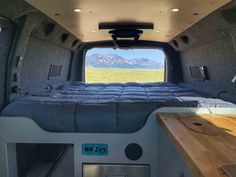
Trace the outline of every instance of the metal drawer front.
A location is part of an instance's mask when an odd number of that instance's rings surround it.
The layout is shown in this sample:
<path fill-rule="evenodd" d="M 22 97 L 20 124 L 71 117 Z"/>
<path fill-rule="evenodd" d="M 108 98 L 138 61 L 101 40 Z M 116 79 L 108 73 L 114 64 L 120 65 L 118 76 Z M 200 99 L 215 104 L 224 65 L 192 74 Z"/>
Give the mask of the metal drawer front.
<path fill-rule="evenodd" d="M 150 166 L 148 165 L 114 165 L 88 164 L 84 164 L 83 167 L 83 177 L 150 177 Z"/>

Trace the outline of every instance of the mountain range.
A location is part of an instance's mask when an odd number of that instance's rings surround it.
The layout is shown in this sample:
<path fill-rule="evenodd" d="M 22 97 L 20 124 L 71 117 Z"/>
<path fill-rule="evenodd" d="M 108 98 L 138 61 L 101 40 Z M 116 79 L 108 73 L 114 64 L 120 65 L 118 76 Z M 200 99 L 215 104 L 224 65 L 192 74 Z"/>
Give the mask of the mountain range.
<path fill-rule="evenodd" d="M 164 63 L 154 61 L 150 59 L 146 58 L 139 58 L 127 59 L 115 54 L 103 54 L 97 53 L 86 57 L 86 66 L 102 68 L 129 68 L 148 69 L 163 69 L 164 67 Z"/>

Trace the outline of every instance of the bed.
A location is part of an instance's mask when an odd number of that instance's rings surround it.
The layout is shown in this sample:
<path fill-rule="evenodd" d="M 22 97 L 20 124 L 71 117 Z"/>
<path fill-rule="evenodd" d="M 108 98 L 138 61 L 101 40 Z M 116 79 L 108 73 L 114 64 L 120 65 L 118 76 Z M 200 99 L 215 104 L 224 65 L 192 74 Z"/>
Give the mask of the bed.
<path fill-rule="evenodd" d="M 93 133 L 129 133 L 136 132 L 144 126 L 148 117 L 155 109 L 163 107 L 235 107 L 234 104 L 218 99 L 209 97 L 185 87 L 183 87 L 170 83 L 129 83 L 123 84 L 119 83 L 103 84 L 99 83 L 91 84 L 80 82 L 66 82 L 54 88 L 51 86 L 46 91 L 24 95 L 11 103 L 1 112 L 2 116 L 10 116 L 14 118 L 21 116 L 27 117 L 32 119 L 42 128 L 47 131 L 54 132 L 70 132 Z"/>

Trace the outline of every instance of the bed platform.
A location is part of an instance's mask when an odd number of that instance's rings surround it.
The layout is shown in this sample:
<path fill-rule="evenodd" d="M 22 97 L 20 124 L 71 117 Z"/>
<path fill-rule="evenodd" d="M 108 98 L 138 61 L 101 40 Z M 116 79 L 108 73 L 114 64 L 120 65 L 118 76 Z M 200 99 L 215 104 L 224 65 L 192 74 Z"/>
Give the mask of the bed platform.
<path fill-rule="evenodd" d="M 1 117 L 0 122 L 0 165 L 0 176 L 9 177 L 18 177 L 17 170 L 16 145 L 18 143 L 34 143 L 69 144 L 73 145 L 72 147 L 55 169 L 51 176 L 57 176 L 57 174 L 65 174 L 69 177 L 84 177 L 83 173 L 86 165 L 112 165 L 115 167 L 124 164 L 128 167 L 132 167 L 142 165 L 148 166 L 150 170 L 150 177 L 163 176 L 174 177 L 183 172 L 185 174 L 190 177 L 194 177 L 189 170 L 185 163 L 176 150 L 172 142 L 159 124 L 156 117 L 157 113 L 181 113 L 204 114 L 214 114 L 218 115 L 225 114 L 235 114 L 235 108 L 181 108 L 173 107 L 171 108 L 161 108 L 154 111 L 148 116 L 146 124 L 138 131 L 134 133 L 83 133 L 73 132 L 69 133 L 61 132 L 48 132 L 39 127 L 33 120 L 23 117 L 19 117 L 19 119 L 13 119 L 10 117 Z M 83 153 L 83 145 L 88 143 L 97 144 L 106 144 L 108 148 L 108 154 L 101 156 L 88 155 Z M 128 159 L 125 153 L 124 154 L 126 147 L 131 143 L 137 143 L 142 147 L 143 151 L 142 156 L 137 160 Z M 42 167 L 46 170 L 48 164 L 40 164 L 40 172 L 42 172 Z M 34 168 L 29 175 L 34 174 L 39 174 L 37 172 L 38 168 Z M 110 174 L 117 174 L 115 170 Z M 40 175 L 33 177 L 41 177 Z"/>
<path fill-rule="evenodd" d="M 45 130 L 53 132 L 71 132 L 94 133 L 130 133 L 135 132 L 142 128 L 146 122 L 147 118 L 155 109 L 163 107 L 235 107 L 234 104 L 204 95 L 185 87 L 181 87 L 171 83 L 129 83 L 123 84 L 119 83 L 105 84 L 89 84 L 81 82 L 68 82 L 54 88 L 52 87 L 46 91 L 25 95 L 9 104 L 2 112 L 2 116 L 8 116 L 12 118 L 17 118 L 19 115 L 33 119 L 39 126 Z"/>

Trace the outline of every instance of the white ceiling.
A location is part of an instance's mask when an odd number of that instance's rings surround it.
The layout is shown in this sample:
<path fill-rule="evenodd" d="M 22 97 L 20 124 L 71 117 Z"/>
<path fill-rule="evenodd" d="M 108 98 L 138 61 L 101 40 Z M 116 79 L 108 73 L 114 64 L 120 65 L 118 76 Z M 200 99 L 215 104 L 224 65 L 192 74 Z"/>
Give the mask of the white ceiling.
<path fill-rule="evenodd" d="M 212 12 L 231 1 L 232 0 L 24 0 L 48 16 L 84 42 L 107 40 L 111 39 L 107 31 L 98 30 L 98 24 L 101 22 L 149 22 L 154 23 L 154 30 L 146 30 L 140 39 L 156 41 L 168 42 L 182 32 Z M 83 10 L 79 13 L 75 13 L 72 9 L 79 8 Z M 180 12 L 172 12 L 172 8 L 179 8 Z M 200 15 L 193 15 L 193 13 L 197 13 Z M 163 11 L 163 15 L 159 13 Z"/>

